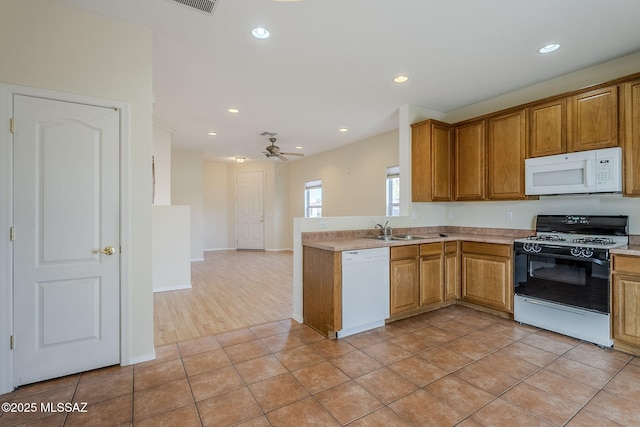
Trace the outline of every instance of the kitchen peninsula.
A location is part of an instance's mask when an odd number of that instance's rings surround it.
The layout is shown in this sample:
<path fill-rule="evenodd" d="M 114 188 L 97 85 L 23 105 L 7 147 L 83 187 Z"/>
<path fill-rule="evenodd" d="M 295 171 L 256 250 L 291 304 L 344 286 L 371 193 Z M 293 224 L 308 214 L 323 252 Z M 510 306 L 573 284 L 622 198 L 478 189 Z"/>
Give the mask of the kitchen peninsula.
<path fill-rule="evenodd" d="M 390 246 L 390 271 L 391 321 L 456 303 L 468 305 L 512 319 L 513 305 L 512 251 L 514 239 L 530 235 L 530 230 L 468 228 L 464 227 L 419 227 L 394 230 L 394 234 L 416 236 L 409 240 L 380 240 L 373 238 L 379 233 L 375 230 L 358 230 L 334 232 L 311 232 L 302 234 L 303 254 L 303 310 L 305 323 L 329 337 L 335 337 L 336 332 L 342 330 L 342 311 L 341 252 L 346 251 Z"/>

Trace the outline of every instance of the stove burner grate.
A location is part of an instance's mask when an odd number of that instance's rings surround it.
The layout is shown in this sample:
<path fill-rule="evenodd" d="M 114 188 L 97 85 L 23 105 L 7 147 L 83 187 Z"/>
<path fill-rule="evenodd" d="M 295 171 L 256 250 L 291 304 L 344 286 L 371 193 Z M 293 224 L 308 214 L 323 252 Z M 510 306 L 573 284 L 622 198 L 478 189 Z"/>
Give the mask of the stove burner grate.
<path fill-rule="evenodd" d="M 530 236 L 527 238 L 528 240 L 541 241 L 545 241 L 554 242 L 563 241 L 567 240 L 562 236 L 558 235 L 533 235 L 535 236 Z"/>
<path fill-rule="evenodd" d="M 614 243 L 613 239 L 609 238 L 599 237 L 585 237 L 581 238 L 577 238 L 573 240 L 573 243 L 580 244 L 584 244 L 601 245 L 605 246 L 607 245 L 611 245 Z"/>

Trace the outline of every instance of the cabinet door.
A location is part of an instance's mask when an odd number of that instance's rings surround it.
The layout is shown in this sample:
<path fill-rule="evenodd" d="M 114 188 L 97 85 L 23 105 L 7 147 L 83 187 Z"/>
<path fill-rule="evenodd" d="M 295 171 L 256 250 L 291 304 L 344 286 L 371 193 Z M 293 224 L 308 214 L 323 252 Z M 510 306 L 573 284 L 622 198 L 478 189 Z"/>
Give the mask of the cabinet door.
<path fill-rule="evenodd" d="M 605 88 L 599 89 L 570 97 L 568 107 L 568 151 L 572 152 L 612 147 L 618 146 L 618 106 L 617 85 Z"/>
<path fill-rule="evenodd" d="M 457 242 L 445 242 L 445 284 L 444 288 L 445 296 L 444 294 L 445 300 L 458 299 L 460 298 L 460 273 L 459 256 L 457 248 Z"/>
<path fill-rule="evenodd" d="M 391 305 L 390 310 L 392 315 L 417 308 L 419 303 L 418 276 L 419 278 L 418 261 L 416 257 L 411 259 L 406 259 L 391 261 L 390 266 L 390 301 Z"/>
<path fill-rule="evenodd" d="M 303 251 L 303 312 L 304 322 L 326 336 L 332 336 L 335 332 L 342 329 L 342 302 L 341 295 L 342 283 L 341 252 L 335 252 L 304 246 Z"/>
<path fill-rule="evenodd" d="M 526 109 L 515 112 L 495 117 L 488 118 L 487 153 L 488 178 L 487 183 L 487 195 L 489 199 L 508 200 L 525 199 L 524 164 L 527 133 L 526 126 Z"/>
<path fill-rule="evenodd" d="M 431 120 L 412 125 L 412 201 L 417 202 L 440 201 L 451 201 L 451 147 L 450 128 L 447 124 Z"/>
<path fill-rule="evenodd" d="M 412 130 L 411 161 L 412 167 L 411 171 L 412 177 L 412 202 L 427 202 L 432 201 L 431 156 L 431 125 L 430 121 L 425 121 L 412 125 Z"/>
<path fill-rule="evenodd" d="M 485 197 L 485 156 L 486 152 L 485 143 L 485 120 L 466 124 L 455 127 L 454 134 L 454 153 L 455 185 L 454 200 L 483 200 Z"/>
<path fill-rule="evenodd" d="M 463 252 L 461 261 L 462 267 L 461 277 L 462 283 L 461 295 L 462 299 L 492 308 L 508 312 L 513 312 L 513 291 L 511 287 L 511 264 L 510 259 L 473 253 L 469 254 Z"/>
<path fill-rule="evenodd" d="M 420 306 L 438 303 L 444 301 L 444 278 L 443 255 L 441 254 L 425 256 L 420 258 Z"/>
<path fill-rule="evenodd" d="M 434 122 L 432 125 L 432 148 L 431 152 L 432 190 L 432 201 L 451 201 L 452 161 L 452 154 L 451 133 L 450 126 L 442 123 Z"/>
<path fill-rule="evenodd" d="M 528 158 L 566 153 L 566 99 L 562 99 L 534 106 L 530 108 L 530 135 L 526 157 Z"/>
<path fill-rule="evenodd" d="M 635 346 L 640 346 L 640 276 L 627 275 L 614 273 L 612 276 L 612 330 L 613 338 Z"/>
<path fill-rule="evenodd" d="M 621 103 L 622 108 L 621 123 L 625 169 L 624 168 L 625 179 L 624 194 L 631 196 L 640 196 L 640 80 L 624 83 L 621 88 L 621 94 L 622 98 Z"/>

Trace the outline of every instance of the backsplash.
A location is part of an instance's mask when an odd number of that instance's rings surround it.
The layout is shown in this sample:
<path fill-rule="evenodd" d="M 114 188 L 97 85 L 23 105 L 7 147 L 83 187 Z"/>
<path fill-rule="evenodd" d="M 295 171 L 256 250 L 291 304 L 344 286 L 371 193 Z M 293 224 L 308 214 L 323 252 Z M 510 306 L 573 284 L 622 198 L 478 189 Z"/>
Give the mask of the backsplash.
<path fill-rule="evenodd" d="M 443 226 L 435 226 L 433 227 L 424 227 L 394 228 L 392 234 L 413 234 L 417 235 L 426 234 L 446 233 L 465 234 L 477 234 L 497 236 L 525 237 L 536 233 L 531 230 L 495 228 L 475 227 Z M 301 240 L 303 245 L 307 242 L 331 241 L 375 236 L 380 234 L 380 230 L 371 228 L 371 229 L 316 232 L 303 232 Z"/>

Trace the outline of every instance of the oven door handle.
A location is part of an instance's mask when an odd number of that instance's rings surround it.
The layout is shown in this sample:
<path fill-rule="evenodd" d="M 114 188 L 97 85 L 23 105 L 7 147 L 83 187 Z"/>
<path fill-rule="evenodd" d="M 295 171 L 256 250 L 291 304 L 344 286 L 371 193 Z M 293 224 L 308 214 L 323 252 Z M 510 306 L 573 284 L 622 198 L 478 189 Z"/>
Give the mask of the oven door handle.
<path fill-rule="evenodd" d="M 522 250 L 515 250 L 515 255 L 528 255 L 544 257 L 564 259 L 578 261 L 583 261 L 592 263 L 600 265 L 608 265 L 610 260 L 602 260 L 595 258 L 578 257 L 565 255 L 555 254 L 550 254 L 538 252 L 529 252 Z"/>

